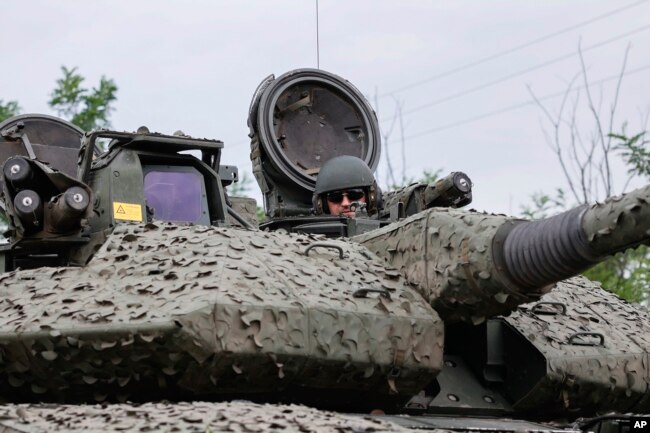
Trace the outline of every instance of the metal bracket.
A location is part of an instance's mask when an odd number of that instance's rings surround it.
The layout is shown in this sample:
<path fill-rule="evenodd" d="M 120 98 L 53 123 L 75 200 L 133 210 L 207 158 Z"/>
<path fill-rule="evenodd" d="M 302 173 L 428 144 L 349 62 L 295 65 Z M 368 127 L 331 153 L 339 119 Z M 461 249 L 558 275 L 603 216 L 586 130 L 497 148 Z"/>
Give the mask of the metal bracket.
<path fill-rule="evenodd" d="M 537 303 L 532 307 L 531 312 L 535 314 L 542 315 L 555 315 L 559 314 L 566 315 L 566 306 L 564 303 L 558 302 L 543 301 Z M 554 308 L 549 309 L 542 308 L 545 306 L 550 306 Z M 556 309 L 555 307 L 560 307 Z"/>
<path fill-rule="evenodd" d="M 321 247 L 329 249 L 333 249 L 338 250 L 339 254 L 339 258 L 342 259 L 344 258 L 344 254 L 343 249 L 342 247 L 338 245 L 325 242 L 318 242 L 310 244 L 305 250 L 304 253 L 305 256 L 309 256 L 309 251 L 317 247 Z"/>
<path fill-rule="evenodd" d="M 21 140 L 27 152 L 30 159 L 37 159 L 31 143 L 27 135 L 23 130 L 25 126 L 24 122 L 20 121 L 14 126 L 5 129 L 0 131 L 0 135 L 5 138 L 9 140 Z"/>
<path fill-rule="evenodd" d="M 356 298 L 367 298 L 369 293 L 378 293 L 380 297 L 381 295 L 389 300 L 391 300 L 391 296 L 389 291 L 386 289 L 375 289 L 361 288 L 363 289 L 358 289 L 353 292 L 353 297 Z"/>
<path fill-rule="evenodd" d="M 577 332 L 570 336 L 568 340 L 568 344 L 574 345 L 587 346 L 604 346 L 604 338 L 603 334 L 594 332 Z M 582 340 L 579 339 L 585 337 L 591 337 L 598 338 L 598 343 L 591 342 Z M 578 339 L 576 342 L 576 337 Z"/>

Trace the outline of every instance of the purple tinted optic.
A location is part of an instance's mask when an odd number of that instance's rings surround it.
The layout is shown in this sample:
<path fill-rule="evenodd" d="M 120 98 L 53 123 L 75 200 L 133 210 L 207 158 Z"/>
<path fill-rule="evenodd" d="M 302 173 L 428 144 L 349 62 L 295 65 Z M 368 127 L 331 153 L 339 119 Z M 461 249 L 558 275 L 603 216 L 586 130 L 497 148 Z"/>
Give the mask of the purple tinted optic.
<path fill-rule="evenodd" d="M 202 199 L 202 178 L 198 173 L 186 172 L 158 171 L 149 171 L 144 178 L 144 189 L 147 205 L 154 210 L 154 218 L 159 220 L 177 222 L 197 222 L 201 217 L 202 211 L 201 207 Z"/>

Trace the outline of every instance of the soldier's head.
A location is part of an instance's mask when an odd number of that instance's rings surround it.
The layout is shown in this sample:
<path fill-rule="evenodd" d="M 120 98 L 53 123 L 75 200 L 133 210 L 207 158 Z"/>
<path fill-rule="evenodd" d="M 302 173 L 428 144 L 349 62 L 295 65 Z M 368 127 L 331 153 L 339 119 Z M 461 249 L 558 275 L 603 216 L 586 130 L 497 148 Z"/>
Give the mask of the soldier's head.
<path fill-rule="evenodd" d="M 317 178 L 313 199 L 315 214 L 328 214 L 355 217 L 354 203 L 365 203 L 368 214 L 372 215 L 377 211 L 378 195 L 378 189 L 372 172 L 364 161 L 354 156 L 339 156 L 327 161 L 321 168 Z"/>

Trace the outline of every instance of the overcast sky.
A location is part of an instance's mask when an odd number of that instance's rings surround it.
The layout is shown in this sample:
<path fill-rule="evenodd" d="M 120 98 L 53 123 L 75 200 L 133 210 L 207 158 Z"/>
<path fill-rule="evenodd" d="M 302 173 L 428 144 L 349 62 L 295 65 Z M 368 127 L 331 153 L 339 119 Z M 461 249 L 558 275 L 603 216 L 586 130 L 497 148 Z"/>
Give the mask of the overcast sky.
<path fill-rule="evenodd" d="M 475 183 L 473 208 L 515 214 L 533 191 L 547 191 L 566 186 L 559 164 L 545 140 L 543 112 L 530 101 L 529 85 L 539 97 L 561 93 L 581 69 L 577 46 L 581 45 L 594 97 L 606 122 L 617 80 L 601 81 L 620 73 L 626 48 L 630 48 L 613 130 L 619 130 L 627 120 L 629 133 L 646 129 L 641 118 L 650 108 L 650 1 L 531 1 L 319 0 L 320 67 L 350 80 L 374 103 L 378 94 L 380 127 L 387 133 L 398 101 L 402 104 L 406 150 L 405 172 L 408 177 L 419 177 L 424 170 L 465 171 Z M 3 0 L 0 39 L 4 47 L 0 79 L 0 100 L 18 100 L 23 112 L 52 113 L 47 106 L 48 97 L 61 73 L 60 66 L 77 67 L 89 86 L 96 85 L 103 74 L 120 87 L 111 126 L 119 130 L 134 130 L 143 124 L 158 132 L 171 133 L 179 129 L 190 135 L 224 140 L 226 149 L 222 161 L 250 173 L 246 117 L 253 90 L 265 76 L 304 67 L 316 67 L 316 0 L 196 1 L 53 1 Z M 576 119 L 586 139 L 593 129 L 593 122 L 582 92 Z M 403 170 L 398 130 L 394 130 L 387 147 L 399 177 Z M 619 193 L 627 176 L 619 163 L 613 181 Z M 542 101 L 551 112 L 558 111 L 561 96 Z M 378 174 L 381 185 L 386 183 L 385 145 Z M 251 194 L 261 200 L 256 183 Z M 584 85 L 583 77 L 577 77 L 576 86 Z"/>

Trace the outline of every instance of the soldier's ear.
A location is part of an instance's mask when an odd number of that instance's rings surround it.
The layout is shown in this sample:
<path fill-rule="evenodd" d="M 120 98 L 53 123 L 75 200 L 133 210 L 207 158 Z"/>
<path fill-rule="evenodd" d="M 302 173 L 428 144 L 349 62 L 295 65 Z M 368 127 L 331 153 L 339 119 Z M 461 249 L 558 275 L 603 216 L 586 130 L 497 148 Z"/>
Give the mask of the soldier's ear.
<path fill-rule="evenodd" d="M 376 200 L 377 206 L 377 211 L 383 209 L 383 194 L 379 186 L 377 185 L 375 185 Z"/>
<path fill-rule="evenodd" d="M 371 215 L 383 208 L 383 195 L 381 190 L 375 181 L 368 189 L 367 206 L 367 210 L 369 215 Z"/>
<path fill-rule="evenodd" d="M 329 214 L 329 207 L 328 205 L 323 203 L 323 199 L 322 196 L 319 196 L 318 201 L 318 205 L 320 214 Z"/>
<path fill-rule="evenodd" d="M 325 213 L 329 213 L 329 209 L 324 207 L 322 197 L 319 195 L 315 195 L 312 201 L 313 207 L 312 212 L 317 215 L 321 215 Z"/>

